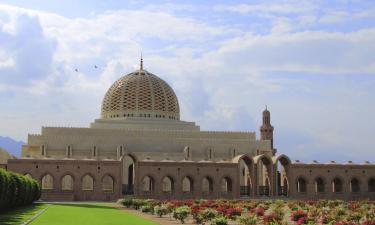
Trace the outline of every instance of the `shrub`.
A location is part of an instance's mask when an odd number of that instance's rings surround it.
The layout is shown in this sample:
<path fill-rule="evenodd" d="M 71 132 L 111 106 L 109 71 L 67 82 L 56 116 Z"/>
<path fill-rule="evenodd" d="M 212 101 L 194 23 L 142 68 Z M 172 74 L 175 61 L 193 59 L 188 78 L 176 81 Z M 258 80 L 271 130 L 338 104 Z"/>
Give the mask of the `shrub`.
<path fill-rule="evenodd" d="M 256 225 L 257 223 L 258 217 L 255 215 L 251 215 L 253 216 L 241 216 L 237 218 L 238 223 L 242 224 L 243 225 Z"/>
<path fill-rule="evenodd" d="M 133 199 L 131 198 L 126 198 L 122 199 L 120 203 L 127 208 L 130 208 L 133 204 Z"/>
<path fill-rule="evenodd" d="M 200 215 L 201 215 L 204 221 L 209 221 L 216 217 L 218 214 L 218 212 L 217 211 L 213 209 L 207 208 L 208 209 L 203 209 L 205 210 L 201 211 Z"/>
<path fill-rule="evenodd" d="M 211 220 L 210 224 L 213 225 L 228 225 L 228 223 L 227 218 L 223 216 L 220 216 L 215 218 L 212 220 Z"/>
<path fill-rule="evenodd" d="M 166 205 L 156 205 L 154 208 L 154 213 L 160 217 L 162 217 L 164 215 L 168 214 L 168 210 Z"/>
<path fill-rule="evenodd" d="M 4 169 L 0 169 L 0 209 L 8 205 L 8 194 L 10 182 L 9 177 L 9 173 L 7 173 Z"/>
<path fill-rule="evenodd" d="M 17 200 L 19 197 L 19 180 L 16 174 L 14 173 L 10 173 L 10 180 L 9 197 L 9 206 L 14 207 L 17 205 Z"/>
<path fill-rule="evenodd" d="M 182 206 L 177 208 L 172 212 L 173 219 L 174 217 L 175 219 L 180 221 L 183 225 L 185 221 L 185 220 L 188 216 L 190 213 L 190 207 L 186 206 Z"/>
<path fill-rule="evenodd" d="M 285 201 L 283 200 L 276 200 L 274 203 L 276 207 L 276 208 L 280 208 L 284 207 L 285 203 Z"/>
<path fill-rule="evenodd" d="M 16 173 L 9 172 L 5 170 L 0 168 L 0 209 L 5 207 L 10 208 L 29 204 L 39 199 L 41 193 L 39 185 L 37 181 Z"/>
<path fill-rule="evenodd" d="M 133 208 L 137 210 L 140 209 L 141 206 L 145 205 L 146 201 L 145 203 L 145 200 L 139 199 L 133 199 L 133 203 L 132 204 Z"/>
<path fill-rule="evenodd" d="M 149 205 L 144 205 L 140 207 L 141 212 L 146 213 L 153 213 L 153 208 Z"/>

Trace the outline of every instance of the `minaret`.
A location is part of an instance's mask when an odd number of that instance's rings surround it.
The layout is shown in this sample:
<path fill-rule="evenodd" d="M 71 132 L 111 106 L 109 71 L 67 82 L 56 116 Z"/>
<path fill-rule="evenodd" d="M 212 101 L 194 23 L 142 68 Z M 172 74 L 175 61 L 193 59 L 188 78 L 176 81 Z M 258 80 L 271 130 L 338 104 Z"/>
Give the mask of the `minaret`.
<path fill-rule="evenodd" d="M 271 124 L 271 118 L 270 113 L 267 108 L 267 105 L 266 108 L 263 112 L 263 122 L 261 127 L 260 128 L 261 140 L 270 140 L 271 142 L 271 146 L 272 150 L 274 149 L 273 144 L 273 132 L 274 128 Z"/>

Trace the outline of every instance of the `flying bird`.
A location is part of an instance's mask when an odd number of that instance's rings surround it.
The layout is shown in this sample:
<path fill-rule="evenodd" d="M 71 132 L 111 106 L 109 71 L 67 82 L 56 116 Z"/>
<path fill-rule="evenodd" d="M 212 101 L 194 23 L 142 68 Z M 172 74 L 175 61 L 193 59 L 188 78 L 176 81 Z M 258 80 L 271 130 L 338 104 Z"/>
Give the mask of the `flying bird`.
<path fill-rule="evenodd" d="M 78 72 L 78 69 L 76 67 L 75 71 Z"/>
<path fill-rule="evenodd" d="M 97 69 L 98 68 L 97 65 L 94 65 L 94 68 Z"/>

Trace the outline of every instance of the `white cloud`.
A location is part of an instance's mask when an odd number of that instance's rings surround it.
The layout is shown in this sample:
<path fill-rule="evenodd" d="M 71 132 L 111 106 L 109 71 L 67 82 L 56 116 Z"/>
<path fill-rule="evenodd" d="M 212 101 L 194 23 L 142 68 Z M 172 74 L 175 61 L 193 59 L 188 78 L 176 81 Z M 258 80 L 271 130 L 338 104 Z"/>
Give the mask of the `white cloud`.
<path fill-rule="evenodd" d="M 311 11 L 316 8 L 311 2 L 307 1 L 295 1 L 293 2 L 272 3 L 252 4 L 247 4 L 225 5 L 218 5 L 214 7 L 215 10 L 220 11 L 224 11 L 236 13 L 247 14 L 263 14 L 278 13 L 282 14 L 295 13 L 303 13 Z"/>
<path fill-rule="evenodd" d="M 352 32 L 298 31 L 294 21 L 287 17 L 272 14 L 296 13 L 303 17 L 298 26 L 303 26 L 316 23 L 317 17 L 308 13 L 315 7 L 307 4 L 305 8 L 293 4 L 278 6 L 255 6 L 244 8 L 243 13 L 253 13 L 260 12 L 271 21 L 270 33 L 258 34 L 245 31 L 239 32 L 226 26 L 214 26 L 193 18 L 176 16 L 172 13 L 179 8 L 164 12 L 152 7 L 141 10 L 121 10 L 92 15 L 88 18 L 71 19 L 55 14 L 0 5 L 0 11 L 9 15 L 9 20 L 1 20 L 3 38 L 8 37 L 12 42 L 20 36 L 24 40 L 30 40 L 17 30 L 19 15 L 32 15 L 23 21 L 37 36 L 33 39 L 31 51 L 21 52 L 29 60 L 9 62 L 5 67 L 0 65 L 0 71 L 11 68 L 28 68 L 34 72 L 33 62 L 43 62 L 49 69 L 41 72 L 45 74 L 24 84 L 9 81 L 0 83 L 0 98 L 6 109 L 0 112 L 0 116 L 5 122 L 0 125 L 0 135 L 6 134 L 23 140 L 28 132 L 39 132 L 41 125 L 63 125 L 86 126 L 99 115 L 101 101 L 107 88 L 119 77 L 137 66 L 140 50 L 146 45 L 145 67 L 169 82 L 175 89 L 179 97 L 183 119 L 196 121 L 205 129 L 238 130 L 258 130 L 262 110 L 265 104 L 270 105 L 276 130 L 276 144 L 281 136 L 286 137 L 288 143 L 282 143 L 279 152 L 288 152 L 293 158 L 299 153 L 290 149 L 309 151 L 315 149 L 343 149 L 351 156 L 350 149 L 355 149 L 358 142 L 367 148 L 371 148 L 371 130 L 373 126 L 364 122 L 356 123 L 357 116 L 370 116 L 375 112 L 374 107 L 366 106 L 363 113 L 353 108 L 368 102 L 374 95 L 366 85 L 349 82 L 359 74 L 374 75 L 375 71 L 375 28 L 361 29 Z M 0 59 L 7 63 L 19 49 L 1 46 Z M 320 87 L 320 81 L 311 80 L 314 75 L 324 80 L 326 74 L 339 83 L 342 79 L 347 82 Z M 47 57 L 41 58 L 40 53 L 44 46 L 50 47 Z M 369 154 L 367 149 L 361 151 L 364 155 Z M 369 82 L 375 85 L 373 78 L 368 78 Z"/>

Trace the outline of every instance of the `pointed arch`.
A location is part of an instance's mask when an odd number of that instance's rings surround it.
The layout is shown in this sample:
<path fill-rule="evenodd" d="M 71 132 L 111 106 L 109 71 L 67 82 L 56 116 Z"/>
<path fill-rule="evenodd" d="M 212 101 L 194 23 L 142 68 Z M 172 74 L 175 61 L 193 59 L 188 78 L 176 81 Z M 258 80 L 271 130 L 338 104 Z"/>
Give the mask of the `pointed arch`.
<path fill-rule="evenodd" d="M 360 187 L 360 181 L 357 177 L 353 177 L 352 179 L 351 177 L 350 184 L 350 192 L 355 193 L 356 193 L 360 192 L 361 188 Z"/>
<path fill-rule="evenodd" d="M 122 172 L 123 170 L 121 182 L 122 184 L 122 193 L 125 194 L 133 194 L 134 192 L 134 186 L 135 178 L 136 174 L 135 167 L 137 160 L 137 159 L 133 154 L 127 153 L 124 152 L 120 159 L 122 162 Z"/>
<path fill-rule="evenodd" d="M 102 178 L 102 190 L 105 192 L 113 192 L 114 190 L 114 184 L 115 180 L 114 180 L 113 176 L 109 175 L 110 174 L 105 174 Z"/>
<path fill-rule="evenodd" d="M 273 162 L 271 157 L 263 154 L 254 157 L 254 164 L 256 165 L 257 171 L 255 171 L 257 176 L 256 182 L 257 186 L 258 195 L 264 196 L 262 195 L 269 196 L 273 191 L 272 192 L 273 183 L 272 179 L 273 173 Z"/>
<path fill-rule="evenodd" d="M 154 178 L 152 176 L 148 175 L 147 175 L 142 178 L 142 189 L 143 193 L 148 194 L 150 194 L 154 192 Z"/>
<path fill-rule="evenodd" d="M 324 193 L 325 191 L 325 183 L 326 183 L 322 177 L 320 176 L 319 176 L 314 179 L 315 193 Z"/>
<path fill-rule="evenodd" d="M 67 174 L 63 176 L 62 175 L 61 182 L 61 190 L 66 191 L 72 191 L 74 186 L 74 181 L 73 176 L 69 175 L 71 174 Z"/>
<path fill-rule="evenodd" d="M 213 191 L 213 179 L 211 177 L 207 176 L 205 176 L 204 178 L 203 176 L 202 183 L 202 193 L 207 194 L 212 193 Z"/>
<path fill-rule="evenodd" d="M 253 183 L 254 169 L 254 161 L 252 157 L 250 155 L 246 154 L 241 154 L 243 155 L 238 155 L 233 158 L 232 161 L 233 162 L 238 164 L 238 168 L 240 176 L 240 181 L 239 179 L 240 187 L 240 195 L 243 196 L 250 196 L 251 194 L 252 187 Z"/>
<path fill-rule="evenodd" d="M 162 191 L 165 193 L 173 193 L 174 189 L 174 179 L 170 176 L 164 176 L 162 179 Z"/>
<path fill-rule="evenodd" d="M 369 179 L 367 183 L 368 183 L 368 192 L 375 192 L 375 177 L 374 179 L 373 177 Z"/>
<path fill-rule="evenodd" d="M 82 186 L 82 190 L 85 191 L 90 191 L 94 190 L 94 180 L 93 176 L 89 174 L 85 174 L 82 178 L 81 180 Z"/>
<path fill-rule="evenodd" d="M 48 173 L 41 177 L 43 178 L 41 178 L 42 188 L 44 190 L 50 190 L 54 189 L 54 179 L 52 175 Z"/>
<path fill-rule="evenodd" d="M 185 193 L 193 193 L 194 189 L 194 182 L 191 176 L 185 176 L 184 178 L 183 176 L 182 183 L 182 192 Z"/>
<path fill-rule="evenodd" d="M 228 176 L 226 176 L 221 179 L 221 192 L 224 193 L 228 193 L 232 192 L 232 179 Z"/>
<path fill-rule="evenodd" d="M 343 179 L 339 177 L 335 177 L 332 181 L 332 191 L 335 193 L 339 193 L 343 192 Z"/>
<path fill-rule="evenodd" d="M 277 195 L 284 196 L 288 196 L 289 192 L 289 170 L 291 163 L 291 161 L 289 157 L 283 154 L 280 155 L 272 157 L 273 164 L 275 168 L 276 174 L 276 191 Z"/>
<path fill-rule="evenodd" d="M 306 193 L 307 191 L 307 179 L 301 176 L 297 178 L 296 183 L 296 188 L 298 193 Z"/>

